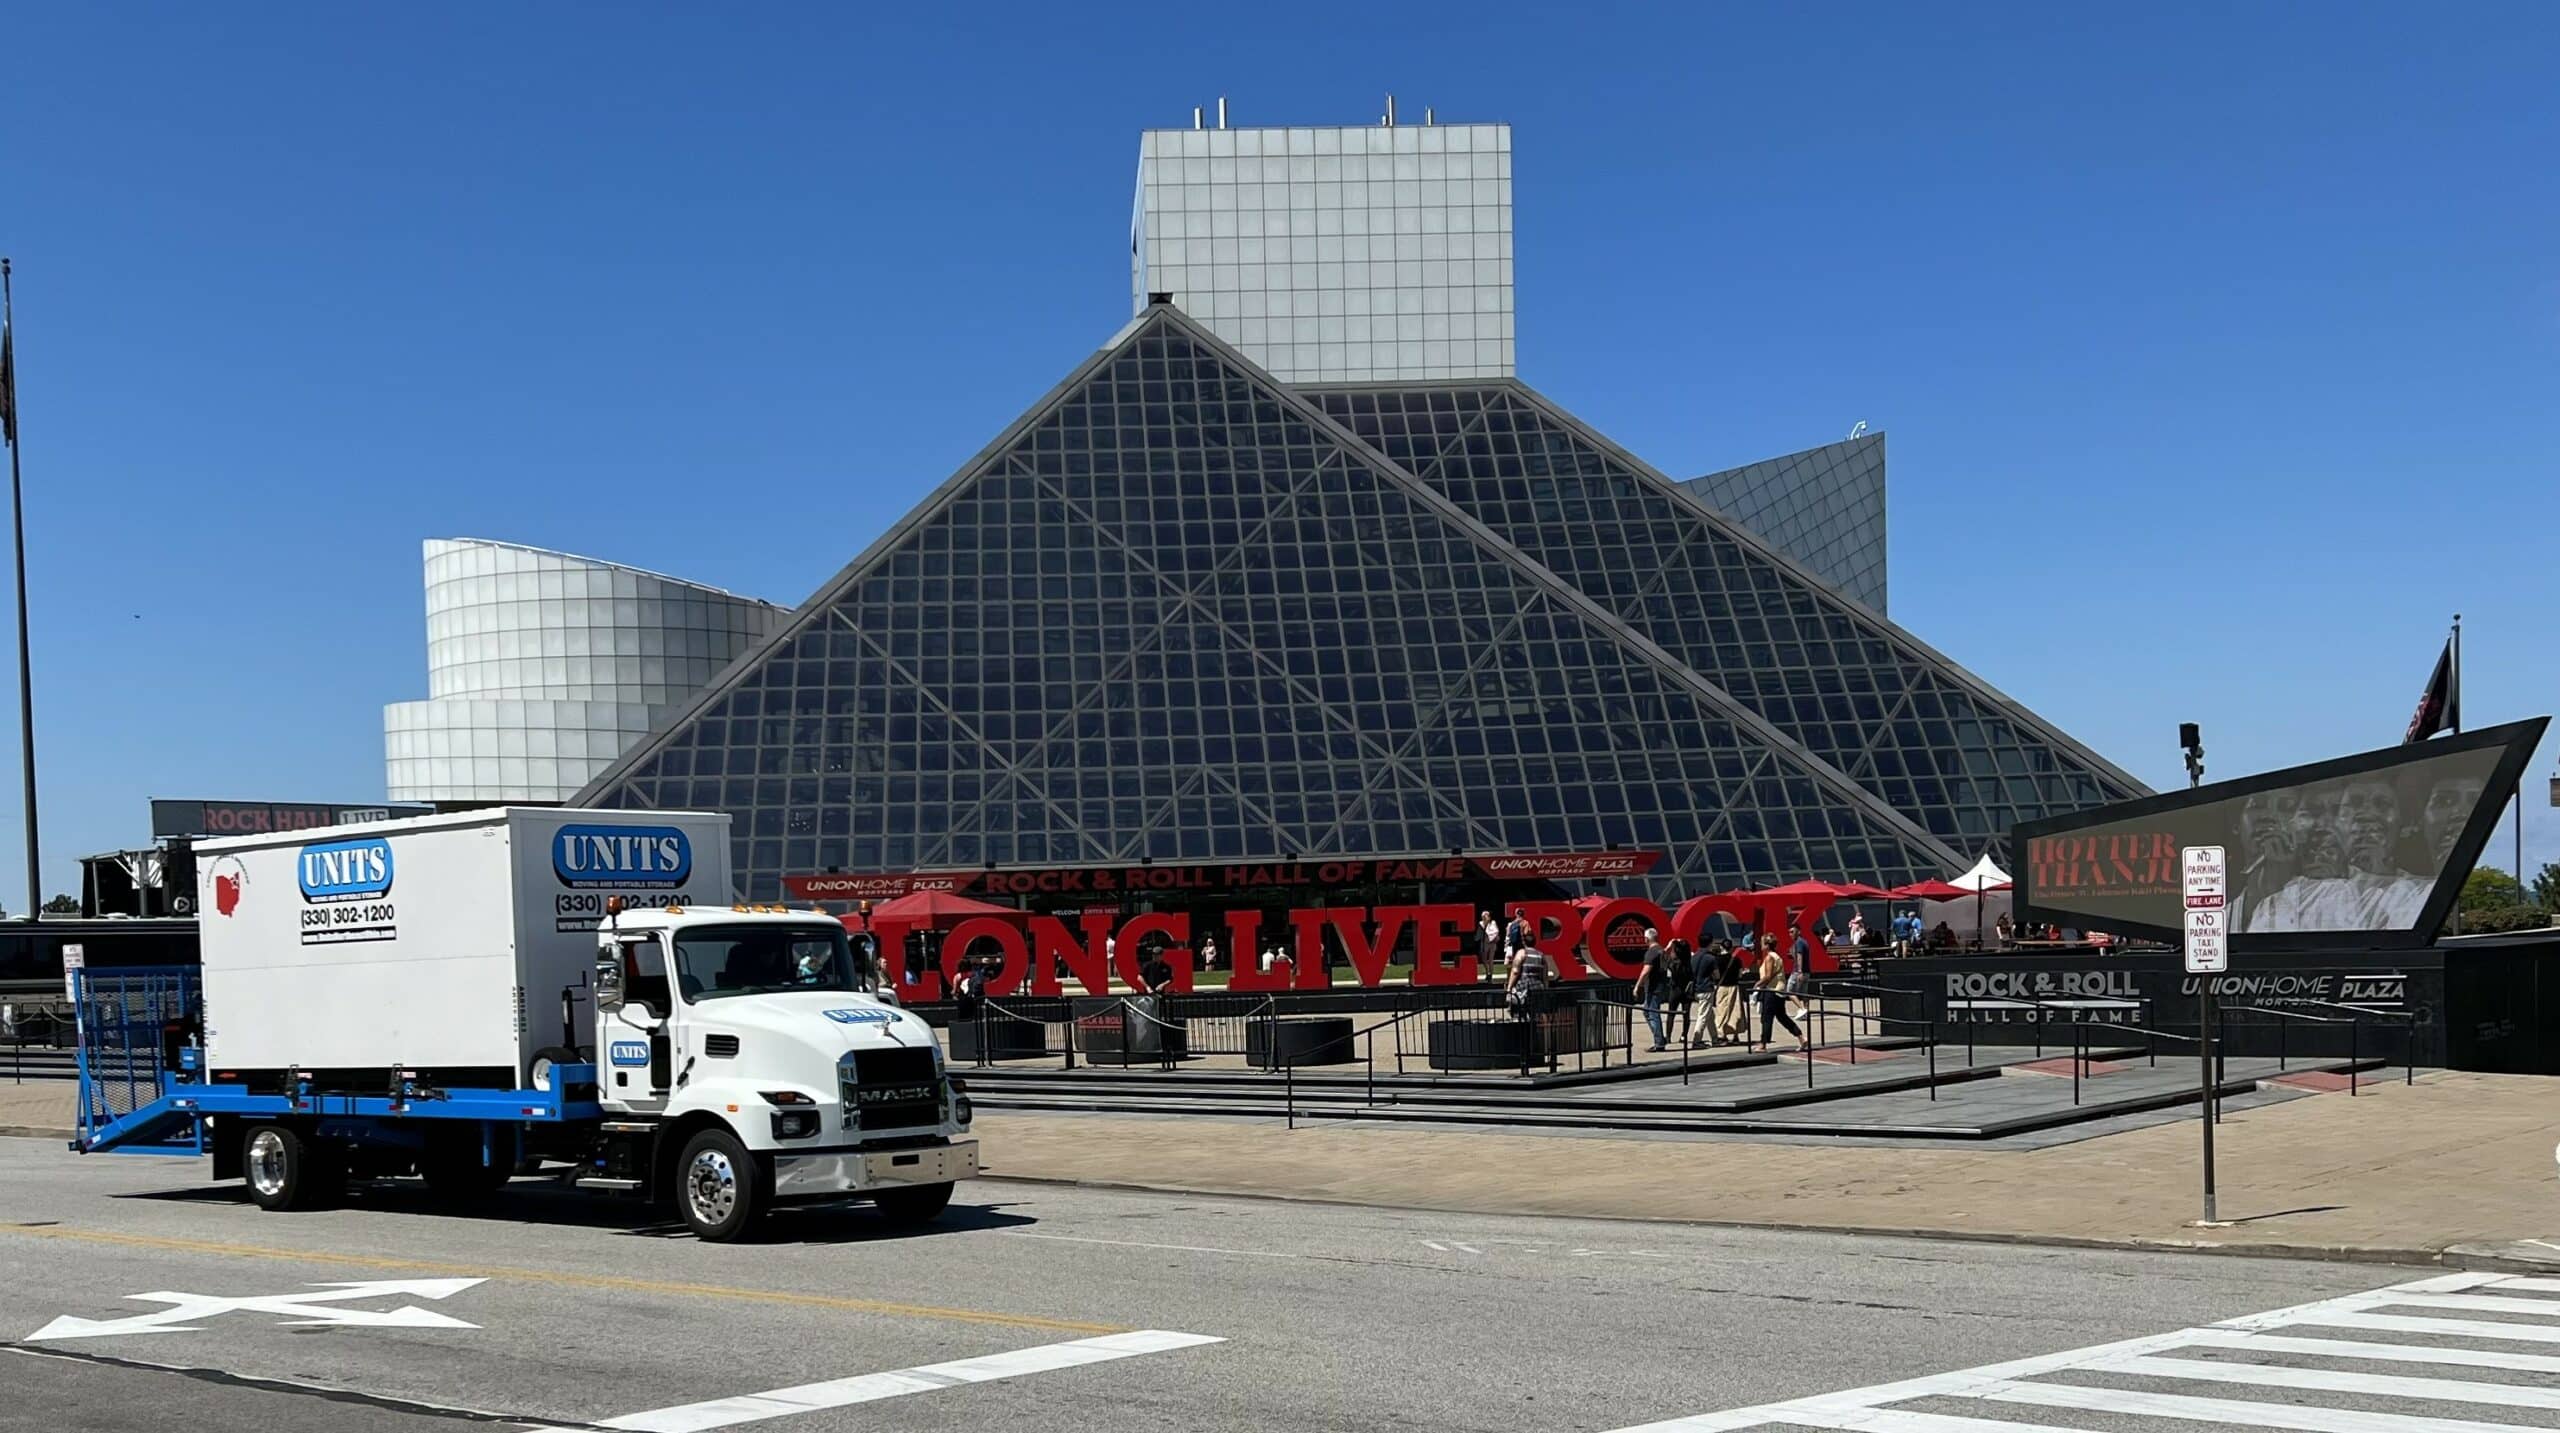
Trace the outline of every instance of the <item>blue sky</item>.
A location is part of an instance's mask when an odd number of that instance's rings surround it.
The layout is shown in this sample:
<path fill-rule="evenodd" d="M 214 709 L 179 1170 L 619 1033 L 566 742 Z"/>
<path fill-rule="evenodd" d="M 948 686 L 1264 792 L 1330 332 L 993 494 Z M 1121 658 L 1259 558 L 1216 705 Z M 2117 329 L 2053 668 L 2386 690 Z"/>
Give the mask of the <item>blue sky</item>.
<path fill-rule="evenodd" d="M 1862 420 L 1890 434 L 1893 610 L 1901 622 L 2156 786 L 2181 783 L 2174 724 L 2198 719 L 2218 778 L 2395 740 L 2454 611 L 2466 613 L 2467 713 L 2475 726 L 2554 708 L 2560 320 L 2558 13 L 2547 7 L 1511 6 L 1063 7 L 711 8 L 535 6 L 19 7 L 0 51 L 0 250 L 16 258 L 48 887 L 72 888 L 76 855 L 141 840 L 151 795 L 338 800 L 382 794 L 381 704 L 425 694 L 420 539 L 474 534 L 592 553 L 796 604 L 1127 317 L 1126 235 L 1137 135 L 1227 94 L 1236 123 L 1362 123 L 1392 89 L 1405 112 L 1514 123 L 1521 375 L 1666 471 L 1692 474 L 1837 439 Z M 2528 867 L 2560 856 L 2560 816 L 2529 786 Z M 20 908 L 15 790 L 0 805 L 0 892 Z"/>

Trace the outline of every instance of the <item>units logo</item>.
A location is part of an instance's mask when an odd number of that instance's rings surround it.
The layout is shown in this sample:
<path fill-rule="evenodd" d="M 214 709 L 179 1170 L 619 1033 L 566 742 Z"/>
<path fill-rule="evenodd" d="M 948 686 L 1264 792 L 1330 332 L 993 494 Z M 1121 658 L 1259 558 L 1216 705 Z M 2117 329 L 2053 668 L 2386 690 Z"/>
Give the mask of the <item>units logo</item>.
<path fill-rule="evenodd" d="M 689 879 L 692 860 L 689 838 L 682 830 L 669 826 L 580 824 L 561 827 L 551 843 L 555 872 L 562 885 L 574 888 L 675 888 Z"/>
<path fill-rule="evenodd" d="M 645 1041 L 612 1041 L 609 1047 L 610 1062 L 615 1066 L 628 1067 L 646 1066 L 649 1062 L 650 1056 L 649 1047 Z"/>
<path fill-rule="evenodd" d="M 388 839 L 372 838 L 316 843 L 300 848 L 297 879 L 305 900 L 316 904 L 372 900 L 388 894 L 393 885 L 393 854 Z M 217 882 L 217 909 L 221 909 L 221 888 Z"/>

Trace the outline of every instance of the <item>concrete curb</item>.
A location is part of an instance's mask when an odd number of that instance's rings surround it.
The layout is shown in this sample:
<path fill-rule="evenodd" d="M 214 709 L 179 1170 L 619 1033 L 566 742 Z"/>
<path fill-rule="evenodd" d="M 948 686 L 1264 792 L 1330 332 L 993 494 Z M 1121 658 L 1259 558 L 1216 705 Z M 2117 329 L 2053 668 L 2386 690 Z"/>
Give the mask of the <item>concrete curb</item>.
<path fill-rule="evenodd" d="M 0 1125 L 0 1137 L 15 1137 L 58 1140 L 68 1142 L 77 1134 L 73 1129 L 65 1128 Z"/>
<path fill-rule="evenodd" d="M 2512 1273 L 2550 1273 L 2552 1264 L 2448 1249 L 2401 1249 L 2349 1245 L 2216 1243 L 2208 1240 L 2125 1236 L 2083 1236 L 2000 1231 L 1704 1219 L 1665 1219 L 1647 1216 L 1579 1212 L 1552 1216 L 1635 1223 L 1665 1223 L 1747 1231 L 1895 1238 L 1992 1245 L 2207 1254 L 2277 1259 L 2440 1267 L 2468 1271 Z M 1239 1190 L 1207 1186 L 1064 1178 L 1009 1173 L 997 1167 L 982 1170 L 983 1177 L 1005 1181 L 1089 1189 L 1208 1196 L 1358 1207 L 1383 1207 L 1367 1201 L 1310 1194 Z M 1501 1218 L 1542 1212 L 1409 1200 L 1390 1207 Z"/>

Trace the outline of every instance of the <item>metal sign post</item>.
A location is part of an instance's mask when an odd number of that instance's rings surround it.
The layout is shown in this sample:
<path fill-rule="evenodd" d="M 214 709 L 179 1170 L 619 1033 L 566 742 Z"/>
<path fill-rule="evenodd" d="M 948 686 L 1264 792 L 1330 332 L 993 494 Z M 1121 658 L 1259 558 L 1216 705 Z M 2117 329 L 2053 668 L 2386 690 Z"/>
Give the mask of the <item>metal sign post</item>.
<path fill-rule="evenodd" d="M 2223 846 L 2189 846 L 2181 850 L 2184 897 L 2184 969 L 2199 978 L 2199 1047 L 2201 1071 L 2203 1226 L 2219 1225 L 2216 1195 L 2214 1133 L 2218 1110 L 2218 1089 L 2215 1074 L 2214 994 L 2212 977 L 2228 969 L 2227 870 Z"/>

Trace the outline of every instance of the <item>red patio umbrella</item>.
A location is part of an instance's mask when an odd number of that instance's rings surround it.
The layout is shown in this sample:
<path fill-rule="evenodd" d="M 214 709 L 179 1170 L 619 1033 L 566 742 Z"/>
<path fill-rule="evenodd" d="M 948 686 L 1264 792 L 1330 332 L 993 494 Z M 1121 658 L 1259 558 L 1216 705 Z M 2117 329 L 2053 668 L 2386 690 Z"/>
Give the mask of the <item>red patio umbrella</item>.
<path fill-rule="evenodd" d="M 919 929 L 948 929 L 969 918 L 990 917 L 1023 920 L 1028 913 L 1016 908 L 1003 906 L 944 891 L 918 891 L 891 899 L 873 909 L 872 923 L 892 922 Z"/>
<path fill-rule="evenodd" d="M 1891 897 L 1897 899 L 1938 900 L 1958 899 L 1975 895 L 1974 891 L 1941 879 L 1930 879 L 1895 888 L 1890 893 Z"/>
<path fill-rule="evenodd" d="M 1847 889 L 1842 884 L 1812 880 L 1804 880 L 1745 893 L 1757 897 L 1803 898 L 1814 897 L 1841 898 Z"/>

